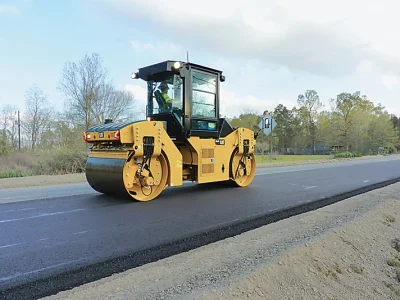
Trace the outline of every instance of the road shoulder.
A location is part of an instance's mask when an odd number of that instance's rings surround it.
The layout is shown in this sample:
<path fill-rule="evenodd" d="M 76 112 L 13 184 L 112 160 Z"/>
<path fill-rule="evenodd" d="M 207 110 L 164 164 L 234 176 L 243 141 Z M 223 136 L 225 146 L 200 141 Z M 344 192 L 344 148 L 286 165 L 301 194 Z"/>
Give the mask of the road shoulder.
<path fill-rule="evenodd" d="M 252 231 L 156 262 L 99 280 L 45 299 L 103 299 L 108 297 L 126 299 L 241 299 L 245 298 L 258 299 L 390 299 L 400 296 L 399 282 L 400 273 L 394 265 L 400 265 L 400 254 L 395 248 L 400 226 L 400 184 L 398 183 L 307 213 L 271 224 Z"/>
<path fill-rule="evenodd" d="M 31 176 L 10 178 L 6 178 L 0 179 L 0 190 L 9 189 L 15 189 L 31 187 L 41 187 L 59 185 L 85 183 L 87 182 L 86 177 L 84 173 L 76 173 L 74 174 L 52 175 L 45 175 Z"/>

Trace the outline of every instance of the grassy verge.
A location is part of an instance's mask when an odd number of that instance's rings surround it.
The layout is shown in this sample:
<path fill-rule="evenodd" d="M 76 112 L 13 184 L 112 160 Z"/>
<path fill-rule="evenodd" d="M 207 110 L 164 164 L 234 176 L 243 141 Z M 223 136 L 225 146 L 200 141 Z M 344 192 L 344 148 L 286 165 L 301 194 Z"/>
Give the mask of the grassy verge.
<path fill-rule="evenodd" d="M 270 160 L 270 156 L 267 154 L 268 155 L 264 155 L 264 163 L 273 162 L 271 163 L 278 162 L 295 162 L 320 160 L 324 160 L 333 159 L 333 155 L 274 155 L 272 156 L 272 160 Z M 256 162 L 258 163 L 262 163 L 262 155 L 256 155 Z"/>
<path fill-rule="evenodd" d="M 0 156 L 0 178 L 22 177 L 36 175 L 53 175 L 77 173 L 84 172 L 85 165 L 88 152 L 85 148 L 75 149 L 66 147 L 64 148 L 60 148 L 44 150 L 37 150 L 29 152 L 14 153 L 4 156 Z"/>

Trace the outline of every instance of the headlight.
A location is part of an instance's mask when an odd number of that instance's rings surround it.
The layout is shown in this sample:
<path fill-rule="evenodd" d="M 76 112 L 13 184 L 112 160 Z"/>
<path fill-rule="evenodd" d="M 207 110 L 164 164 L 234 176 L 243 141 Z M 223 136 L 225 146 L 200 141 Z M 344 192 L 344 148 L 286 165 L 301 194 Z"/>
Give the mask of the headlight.
<path fill-rule="evenodd" d="M 176 70 L 177 69 L 181 68 L 181 62 L 178 61 L 174 63 L 173 66 Z"/>

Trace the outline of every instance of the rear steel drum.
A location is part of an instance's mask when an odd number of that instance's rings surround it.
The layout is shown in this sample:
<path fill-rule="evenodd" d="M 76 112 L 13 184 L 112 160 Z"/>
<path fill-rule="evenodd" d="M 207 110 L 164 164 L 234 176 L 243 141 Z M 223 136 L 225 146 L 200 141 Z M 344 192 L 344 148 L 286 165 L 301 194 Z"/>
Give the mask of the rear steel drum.
<path fill-rule="evenodd" d="M 89 157 L 86 164 L 86 177 L 89 184 L 93 189 L 99 192 L 112 196 L 123 196 L 128 195 L 125 188 L 123 180 L 123 168 L 125 163 L 125 159 L 119 158 L 107 158 Z"/>

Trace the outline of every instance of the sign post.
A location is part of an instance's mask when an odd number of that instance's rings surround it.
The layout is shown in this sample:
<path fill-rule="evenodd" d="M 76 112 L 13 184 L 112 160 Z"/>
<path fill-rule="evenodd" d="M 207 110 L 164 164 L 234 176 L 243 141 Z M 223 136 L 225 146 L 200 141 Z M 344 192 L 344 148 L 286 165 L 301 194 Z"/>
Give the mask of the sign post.
<path fill-rule="evenodd" d="M 270 141 L 270 161 L 272 161 L 272 157 L 273 145 L 273 133 L 272 135 L 273 123 L 272 125 L 273 120 L 271 116 L 271 126 Z"/>
<path fill-rule="evenodd" d="M 264 137 L 263 139 L 264 135 L 262 135 L 262 164 L 264 161 Z"/>

